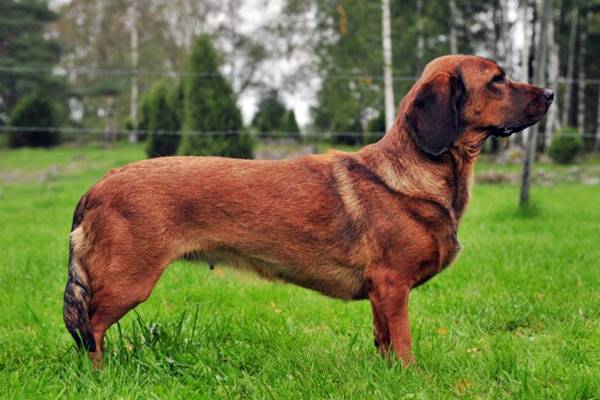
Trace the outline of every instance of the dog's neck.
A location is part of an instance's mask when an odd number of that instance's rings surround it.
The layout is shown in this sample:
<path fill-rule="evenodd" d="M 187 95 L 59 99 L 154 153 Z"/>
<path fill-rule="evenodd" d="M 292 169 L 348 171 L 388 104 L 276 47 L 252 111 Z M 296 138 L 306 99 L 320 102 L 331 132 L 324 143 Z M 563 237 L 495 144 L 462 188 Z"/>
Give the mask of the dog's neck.
<path fill-rule="evenodd" d="M 463 132 L 453 148 L 438 157 L 430 157 L 418 148 L 409 135 L 402 118 L 396 118 L 393 126 L 380 141 L 362 149 L 359 153 L 364 162 L 389 186 L 395 190 L 412 197 L 435 201 L 451 212 L 457 224 L 461 218 L 469 201 L 471 183 L 474 164 L 482 148 L 485 136 L 478 132 Z"/>

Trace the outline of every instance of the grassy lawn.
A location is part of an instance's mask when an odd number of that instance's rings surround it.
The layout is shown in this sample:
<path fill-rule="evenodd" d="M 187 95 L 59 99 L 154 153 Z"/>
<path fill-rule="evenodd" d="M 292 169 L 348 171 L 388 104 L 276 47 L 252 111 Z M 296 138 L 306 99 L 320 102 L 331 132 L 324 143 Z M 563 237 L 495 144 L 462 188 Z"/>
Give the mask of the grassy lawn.
<path fill-rule="evenodd" d="M 464 248 L 454 265 L 411 295 L 411 319 L 417 366 L 406 369 L 378 358 L 373 344 L 370 308 L 367 302 L 343 303 L 294 286 L 268 283 L 224 269 L 211 270 L 205 265 L 178 263 L 168 269 L 150 299 L 109 331 L 106 364 L 102 371 L 92 372 L 86 358 L 78 356 L 62 322 L 62 292 L 66 281 L 67 241 L 73 208 L 80 195 L 109 168 L 144 157 L 142 146 L 102 150 L 89 148 L 0 152 L 0 398 L 215 398 L 392 398 L 427 399 L 450 398 L 600 398 L 600 187 L 565 183 L 533 189 L 534 206 L 524 212 L 516 211 L 518 188 L 507 185 L 477 185 L 474 190 L 472 203 L 458 235 Z M 493 168 L 483 164 L 478 170 Z"/>

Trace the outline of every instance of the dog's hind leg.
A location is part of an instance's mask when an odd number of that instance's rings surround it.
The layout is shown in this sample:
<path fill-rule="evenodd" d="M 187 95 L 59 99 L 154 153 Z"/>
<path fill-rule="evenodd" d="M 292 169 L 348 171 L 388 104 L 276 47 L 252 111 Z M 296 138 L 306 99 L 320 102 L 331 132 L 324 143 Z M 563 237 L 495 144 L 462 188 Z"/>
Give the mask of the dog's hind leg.
<path fill-rule="evenodd" d="M 391 347 L 396 355 L 402 360 L 404 367 L 414 361 L 411 349 L 411 339 L 408 312 L 409 287 L 395 271 L 383 268 L 372 271 L 369 275 L 371 282 L 369 293 L 369 298 L 372 306 L 374 322 L 375 340 L 381 354 L 387 356 Z"/>
<path fill-rule="evenodd" d="M 102 357 L 104 336 L 109 327 L 119 320 L 129 311 L 147 299 L 168 263 L 140 264 L 132 260 L 116 260 L 92 281 L 93 295 L 90 306 L 90 319 L 92 331 L 96 345 L 95 352 L 89 352 L 89 356 L 96 367 L 102 366 Z"/>

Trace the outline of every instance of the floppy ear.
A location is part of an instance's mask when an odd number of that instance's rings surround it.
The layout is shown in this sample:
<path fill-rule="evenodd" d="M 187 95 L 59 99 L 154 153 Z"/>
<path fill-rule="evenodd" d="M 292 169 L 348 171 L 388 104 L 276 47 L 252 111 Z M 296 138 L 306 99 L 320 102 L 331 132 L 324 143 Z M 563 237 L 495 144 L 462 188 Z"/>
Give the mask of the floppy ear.
<path fill-rule="evenodd" d="M 413 101 L 409 105 L 405 114 L 405 120 L 408 132 L 418 147 L 427 154 L 437 156 L 451 148 L 459 133 L 459 114 L 465 91 L 461 77 L 448 74 L 439 74 L 426 82 L 422 83 Z"/>

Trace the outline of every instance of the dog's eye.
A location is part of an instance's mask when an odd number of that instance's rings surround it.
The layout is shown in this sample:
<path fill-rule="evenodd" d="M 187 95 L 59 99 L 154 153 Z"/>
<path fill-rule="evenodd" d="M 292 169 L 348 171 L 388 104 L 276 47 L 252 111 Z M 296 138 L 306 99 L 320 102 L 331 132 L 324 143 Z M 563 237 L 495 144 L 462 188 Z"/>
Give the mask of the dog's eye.
<path fill-rule="evenodd" d="M 501 75 L 494 76 L 491 82 L 493 84 L 501 84 L 505 83 L 505 77 L 502 73 Z"/>

